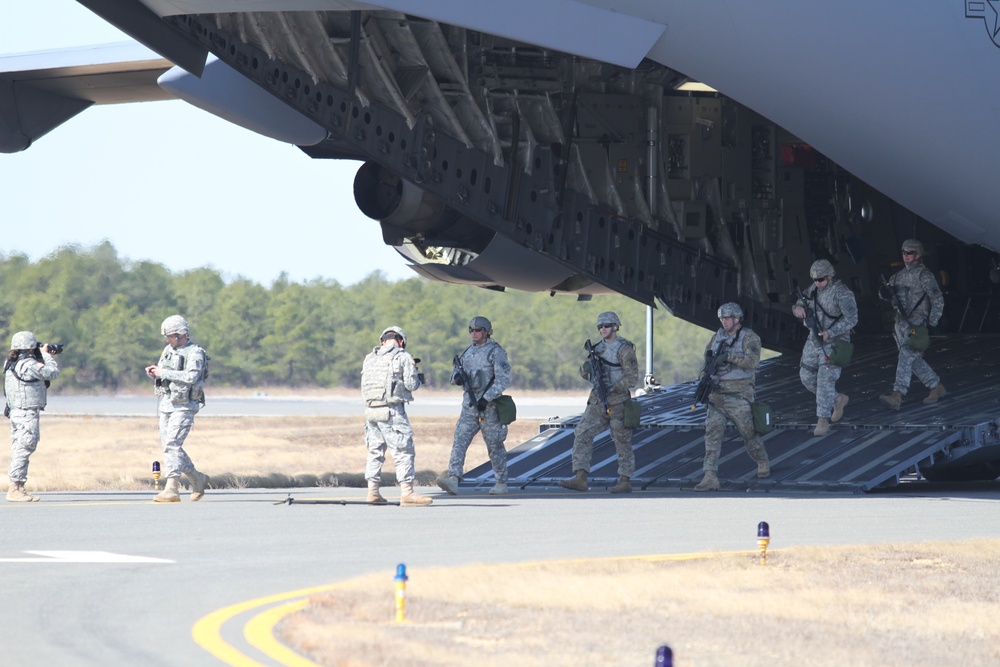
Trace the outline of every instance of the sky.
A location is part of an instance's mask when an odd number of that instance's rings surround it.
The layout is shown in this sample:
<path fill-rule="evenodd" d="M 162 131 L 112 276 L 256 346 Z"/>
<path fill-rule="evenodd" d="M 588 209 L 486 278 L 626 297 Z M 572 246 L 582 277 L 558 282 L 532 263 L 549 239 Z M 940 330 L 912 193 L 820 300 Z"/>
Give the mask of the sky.
<path fill-rule="evenodd" d="M 109 239 L 123 260 L 159 262 L 175 273 L 204 266 L 216 269 L 227 281 L 243 277 L 268 287 L 283 271 L 296 283 L 321 278 L 350 285 L 381 269 L 391 281 L 416 275 L 393 249 L 383 244 L 379 224 L 360 213 L 353 199 L 353 180 L 360 162 L 310 159 L 296 147 L 257 135 L 180 101 L 94 106 L 50 132 L 21 153 L 0 155 L 0 254 L 22 253 L 35 262 L 65 245 L 91 246 Z M 123 41 L 130 39 L 72 0 L 29 2 L 2 0 L 0 4 L 0 55 Z"/>

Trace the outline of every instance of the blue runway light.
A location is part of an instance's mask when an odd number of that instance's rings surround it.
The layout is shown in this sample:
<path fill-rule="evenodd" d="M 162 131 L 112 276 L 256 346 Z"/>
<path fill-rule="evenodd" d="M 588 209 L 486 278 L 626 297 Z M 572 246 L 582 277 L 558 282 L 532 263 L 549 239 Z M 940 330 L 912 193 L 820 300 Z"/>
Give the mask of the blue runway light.
<path fill-rule="evenodd" d="M 760 550 L 762 564 L 766 564 L 766 552 L 770 539 L 769 524 L 763 521 L 758 524 L 757 536 L 758 538 L 758 547 Z"/>
<path fill-rule="evenodd" d="M 671 648 L 666 645 L 662 645 L 657 649 L 656 656 L 656 660 L 653 667 L 673 667 L 673 656 Z"/>

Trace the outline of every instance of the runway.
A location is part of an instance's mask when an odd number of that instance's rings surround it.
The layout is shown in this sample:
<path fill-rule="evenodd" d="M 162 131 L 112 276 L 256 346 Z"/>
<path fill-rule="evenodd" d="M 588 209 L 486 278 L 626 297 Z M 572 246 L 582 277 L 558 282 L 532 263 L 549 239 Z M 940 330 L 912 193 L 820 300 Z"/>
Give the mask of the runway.
<path fill-rule="evenodd" d="M 505 497 L 465 494 L 453 498 L 435 489 L 424 489 L 436 499 L 430 507 L 276 504 L 287 499 L 361 501 L 364 489 L 227 490 L 209 492 L 200 503 L 153 505 L 150 492 L 41 493 L 41 502 L 22 505 L 0 503 L 0 591 L 0 627 L 3 664 L 106 665 L 290 665 L 250 645 L 278 604 L 303 598 L 304 591 L 374 572 L 385 572 L 386 610 L 391 609 L 396 564 L 405 563 L 412 581 L 425 568 L 457 565 L 756 549 L 756 524 L 769 521 L 772 550 L 801 545 L 868 544 L 904 541 L 953 540 L 1000 535 L 1000 491 L 995 483 L 905 490 L 863 496 L 660 493 L 638 493 L 623 497 L 556 490 L 513 493 Z M 397 489 L 386 489 L 391 501 Z"/>

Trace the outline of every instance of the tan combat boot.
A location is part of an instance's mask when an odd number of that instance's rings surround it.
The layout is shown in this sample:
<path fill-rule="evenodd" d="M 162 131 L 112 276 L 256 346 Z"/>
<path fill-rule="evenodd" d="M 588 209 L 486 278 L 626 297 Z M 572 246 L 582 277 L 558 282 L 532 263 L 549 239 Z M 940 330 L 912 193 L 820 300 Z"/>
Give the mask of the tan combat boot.
<path fill-rule="evenodd" d="M 878 396 L 880 401 L 891 409 L 896 411 L 900 410 L 903 395 L 897 391 L 893 391 L 891 394 Z"/>
<path fill-rule="evenodd" d="M 580 469 L 575 471 L 575 477 L 560 481 L 559 485 L 564 488 L 584 492 L 588 491 L 587 479 L 588 471 Z"/>
<path fill-rule="evenodd" d="M 432 499 L 418 494 L 413 490 L 413 486 L 411 482 L 401 482 L 400 485 L 401 490 L 400 503 L 401 506 L 424 506 L 432 503 Z"/>
<path fill-rule="evenodd" d="M 716 471 L 715 472 L 706 471 L 702 480 L 693 489 L 700 492 L 705 491 L 720 490 L 720 485 Z"/>
<path fill-rule="evenodd" d="M 438 476 L 435 481 L 440 488 L 451 495 L 457 495 L 459 481 L 458 476 L 447 474 L 446 475 Z"/>
<path fill-rule="evenodd" d="M 198 501 L 204 496 L 204 492 L 210 477 L 196 470 L 184 474 L 188 477 L 191 484 L 191 492 L 190 501 Z"/>
<path fill-rule="evenodd" d="M 625 476 L 620 476 L 618 483 L 610 489 L 610 493 L 614 494 L 625 493 L 632 493 L 632 488 L 629 477 Z"/>
<path fill-rule="evenodd" d="M 928 396 L 923 401 L 923 403 L 929 405 L 934 403 L 947 394 L 946 390 L 943 384 L 939 382 L 930 392 Z"/>
<path fill-rule="evenodd" d="M 830 432 L 830 421 L 825 418 L 818 418 L 816 427 L 812 434 L 815 436 L 823 436 Z"/>
<path fill-rule="evenodd" d="M 830 419 L 831 422 L 836 423 L 842 418 L 844 409 L 849 404 L 849 395 L 838 393 L 836 397 L 831 418 Z"/>
<path fill-rule="evenodd" d="M 494 485 L 489 491 L 489 495 L 506 495 L 508 492 L 508 486 L 506 482 L 502 482 L 498 481 Z"/>
<path fill-rule="evenodd" d="M 387 500 L 380 494 L 380 483 L 374 480 L 368 480 L 368 492 L 366 500 L 368 503 L 381 505 L 383 504 L 387 504 Z"/>
<path fill-rule="evenodd" d="M 34 502 L 39 500 L 39 497 L 29 494 L 24 488 L 25 482 L 10 482 L 9 489 L 6 495 L 6 500 L 10 502 Z"/>
<path fill-rule="evenodd" d="M 154 497 L 153 501 L 159 503 L 180 502 L 180 497 L 179 493 L 180 487 L 178 477 L 169 477 L 166 482 L 163 490 Z"/>
<path fill-rule="evenodd" d="M 770 476 L 770 472 L 769 460 L 762 461 L 757 461 L 757 478 L 766 478 Z"/>

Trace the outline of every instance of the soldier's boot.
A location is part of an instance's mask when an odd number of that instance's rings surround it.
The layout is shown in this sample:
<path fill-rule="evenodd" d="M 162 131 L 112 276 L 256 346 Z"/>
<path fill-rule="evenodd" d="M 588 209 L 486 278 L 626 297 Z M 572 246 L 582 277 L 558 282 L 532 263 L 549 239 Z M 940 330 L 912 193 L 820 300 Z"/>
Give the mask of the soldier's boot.
<path fill-rule="evenodd" d="M 412 482 L 401 482 L 400 485 L 401 490 L 400 503 L 401 506 L 424 506 L 432 503 L 432 499 L 428 497 L 420 495 L 414 491 Z"/>
<path fill-rule="evenodd" d="M 26 482 L 10 482 L 9 489 L 6 495 L 6 500 L 10 502 L 34 502 L 39 500 L 39 497 L 29 494 L 24 488 Z"/>
<path fill-rule="evenodd" d="M 849 395 L 838 393 L 835 400 L 832 415 L 830 420 L 833 424 L 837 422 L 843 417 L 844 408 L 849 404 Z"/>
<path fill-rule="evenodd" d="M 694 490 L 700 492 L 718 490 L 720 489 L 720 483 L 716 472 L 705 471 L 703 479 L 694 487 Z"/>
<path fill-rule="evenodd" d="M 630 478 L 626 476 L 620 476 L 617 484 L 610 489 L 610 493 L 614 494 L 625 493 L 632 493 L 632 486 L 630 482 Z"/>
<path fill-rule="evenodd" d="M 765 460 L 757 462 L 757 478 L 766 478 L 770 476 L 771 470 L 770 472 L 769 460 L 765 459 Z"/>
<path fill-rule="evenodd" d="M 387 504 L 387 500 L 380 494 L 380 483 L 374 480 L 368 480 L 368 487 L 367 502 L 369 503 L 382 505 L 383 504 Z"/>
<path fill-rule="evenodd" d="M 946 395 L 946 390 L 943 384 L 940 381 L 930 392 L 928 396 L 923 401 L 924 404 L 933 404 Z"/>
<path fill-rule="evenodd" d="M 179 477 L 170 477 L 167 480 L 162 491 L 155 496 L 153 500 L 158 503 L 176 502 L 180 502 L 180 497 L 179 492 L 180 488 L 179 483 Z"/>
<path fill-rule="evenodd" d="M 435 481 L 440 488 L 451 495 L 457 495 L 459 481 L 458 476 L 447 474 L 446 475 L 438 476 Z"/>
<path fill-rule="evenodd" d="M 210 477 L 196 470 L 192 471 L 184 474 L 189 479 L 191 486 L 191 490 L 190 501 L 198 501 L 204 497 L 204 492 Z"/>
<path fill-rule="evenodd" d="M 830 429 L 830 421 L 825 418 L 818 418 L 816 427 L 813 432 L 813 436 L 823 436 L 829 433 Z"/>
<path fill-rule="evenodd" d="M 584 492 L 588 491 L 587 479 L 588 475 L 588 471 L 582 469 L 575 471 L 575 477 L 559 481 L 559 485 L 564 488 L 577 491 Z"/>
<path fill-rule="evenodd" d="M 879 400 L 891 409 L 896 411 L 900 410 L 903 395 L 898 391 L 894 391 L 887 395 L 880 395 Z"/>
<path fill-rule="evenodd" d="M 508 487 L 506 482 L 502 482 L 498 481 L 494 485 L 489 491 L 489 495 L 506 495 L 508 492 Z"/>

